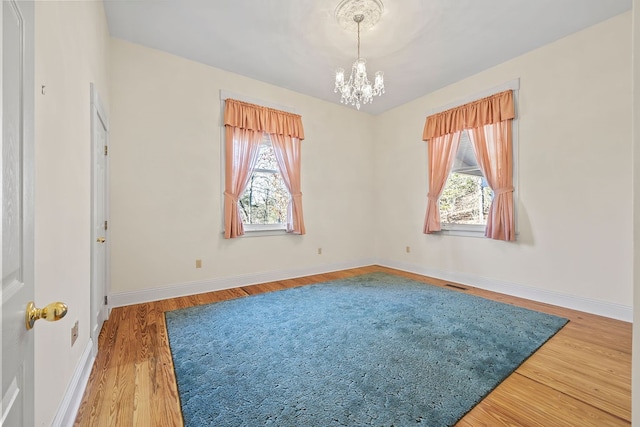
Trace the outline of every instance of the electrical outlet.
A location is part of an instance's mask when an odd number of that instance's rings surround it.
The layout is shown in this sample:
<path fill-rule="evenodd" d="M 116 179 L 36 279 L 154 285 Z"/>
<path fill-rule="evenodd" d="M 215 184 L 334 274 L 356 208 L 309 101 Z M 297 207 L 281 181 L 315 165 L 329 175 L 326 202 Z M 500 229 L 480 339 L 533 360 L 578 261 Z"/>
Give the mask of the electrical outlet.
<path fill-rule="evenodd" d="M 410 253 L 411 252 L 411 248 L 410 246 L 406 246 L 406 253 Z"/>
<path fill-rule="evenodd" d="M 322 255 L 322 248 L 318 248 L 317 253 L 318 255 Z"/>
<path fill-rule="evenodd" d="M 75 343 L 78 337 L 79 321 L 76 321 L 72 328 L 71 329 L 71 345 L 72 347 Z"/>
<path fill-rule="evenodd" d="M 196 259 L 195 262 L 195 267 L 198 268 L 202 268 L 202 260 L 200 259 Z"/>

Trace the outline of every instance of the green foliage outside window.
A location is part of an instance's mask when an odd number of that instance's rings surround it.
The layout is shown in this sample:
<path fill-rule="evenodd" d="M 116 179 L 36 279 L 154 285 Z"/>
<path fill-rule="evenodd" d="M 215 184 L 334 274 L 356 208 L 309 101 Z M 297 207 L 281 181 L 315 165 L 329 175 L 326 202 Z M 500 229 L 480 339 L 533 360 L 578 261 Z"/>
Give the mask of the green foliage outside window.
<path fill-rule="evenodd" d="M 458 224 L 486 224 L 486 220 L 493 196 L 492 190 L 487 186 L 486 182 L 482 176 L 458 173 L 455 172 L 450 174 L 440 199 L 440 210 L 441 220 L 443 223 Z"/>
<path fill-rule="evenodd" d="M 286 224 L 287 209 L 289 202 L 290 196 L 278 168 L 273 148 L 268 140 L 260 148 L 259 158 L 254 172 L 246 189 L 239 201 L 242 219 L 244 224 Z"/>

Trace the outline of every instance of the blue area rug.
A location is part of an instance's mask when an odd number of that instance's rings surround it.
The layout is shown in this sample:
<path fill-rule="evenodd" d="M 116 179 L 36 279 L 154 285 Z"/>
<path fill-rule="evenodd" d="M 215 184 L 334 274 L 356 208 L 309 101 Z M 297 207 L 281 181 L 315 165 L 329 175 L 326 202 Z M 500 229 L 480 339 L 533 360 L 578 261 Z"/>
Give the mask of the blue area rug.
<path fill-rule="evenodd" d="M 565 319 L 382 273 L 375 273 L 168 312 L 166 318 L 185 426 L 248 427 L 411 426 L 420 425 L 436 427 L 453 425 L 566 323 Z"/>

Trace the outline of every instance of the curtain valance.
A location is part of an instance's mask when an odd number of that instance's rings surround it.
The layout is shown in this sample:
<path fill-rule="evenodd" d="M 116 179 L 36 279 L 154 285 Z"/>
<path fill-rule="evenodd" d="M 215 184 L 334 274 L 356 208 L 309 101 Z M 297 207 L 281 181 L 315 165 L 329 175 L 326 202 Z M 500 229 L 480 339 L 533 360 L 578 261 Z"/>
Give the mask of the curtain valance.
<path fill-rule="evenodd" d="M 423 140 L 427 140 L 466 129 L 476 128 L 490 124 L 496 123 L 515 118 L 515 112 L 513 98 L 513 93 L 510 89 L 479 100 L 448 110 L 427 117 L 423 133 Z"/>
<path fill-rule="evenodd" d="M 232 99 L 226 99 L 225 103 L 224 120 L 224 125 L 244 129 L 279 135 L 295 137 L 303 141 L 304 137 L 304 131 L 301 116 L 299 115 L 244 102 Z"/>

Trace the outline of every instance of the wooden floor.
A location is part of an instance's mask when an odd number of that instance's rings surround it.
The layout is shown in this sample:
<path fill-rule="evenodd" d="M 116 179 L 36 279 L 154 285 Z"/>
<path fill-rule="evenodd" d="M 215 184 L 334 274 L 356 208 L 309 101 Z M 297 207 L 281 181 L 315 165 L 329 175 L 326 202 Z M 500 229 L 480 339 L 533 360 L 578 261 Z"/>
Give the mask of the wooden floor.
<path fill-rule="evenodd" d="M 570 322 L 462 419 L 457 426 L 577 426 L 581 427 L 628 426 L 631 419 L 631 324 L 567 309 L 467 287 L 464 292 L 568 318 Z M 81 426 L 181 426 L 182 419 L 163 313 L 170 310 L 335 279 L 377 271 L 384 271 L 439 286 L 446 285 L 443 281 L 381 267 L 373 266 L 196 295 L 112 309 L 110 318 L 104 325 L 99 338 L 99 350 L 75 424 Z"/>

